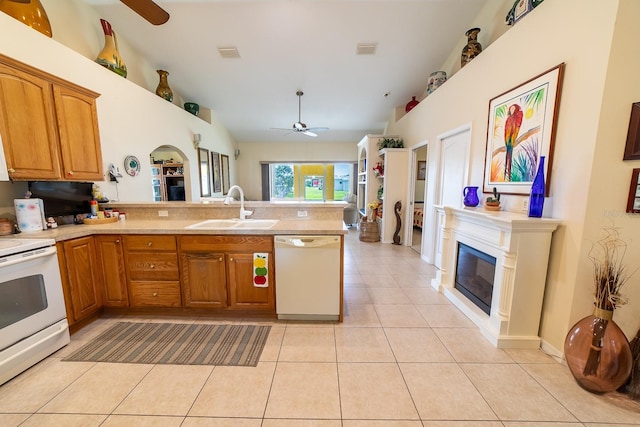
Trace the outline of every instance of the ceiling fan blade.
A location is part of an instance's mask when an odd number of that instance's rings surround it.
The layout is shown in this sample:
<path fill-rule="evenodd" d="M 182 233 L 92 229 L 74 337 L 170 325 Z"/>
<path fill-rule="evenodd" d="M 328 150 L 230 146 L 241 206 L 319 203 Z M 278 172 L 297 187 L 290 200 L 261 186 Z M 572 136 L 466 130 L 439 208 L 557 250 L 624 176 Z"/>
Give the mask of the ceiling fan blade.
<path fill-rule="evenodd" d="M 166 23 L 169 19 L 170 15 L 163 9 L 151 0 L 119 0 L 133 10 L 153 25 L 160 25 Z"/>
<path fill-rule="evenodd" d="M 302 132 L 304 135 L 312 137 L 316 137 L 319 136 L 315 133 L 308 130 L 306 130 Z"/>
<path fill-rule="evenodd" d="M 330 129 L 327 127 L 311 127 L 306 129 L 307 131 L 318 132 L 328 131 Z"/>

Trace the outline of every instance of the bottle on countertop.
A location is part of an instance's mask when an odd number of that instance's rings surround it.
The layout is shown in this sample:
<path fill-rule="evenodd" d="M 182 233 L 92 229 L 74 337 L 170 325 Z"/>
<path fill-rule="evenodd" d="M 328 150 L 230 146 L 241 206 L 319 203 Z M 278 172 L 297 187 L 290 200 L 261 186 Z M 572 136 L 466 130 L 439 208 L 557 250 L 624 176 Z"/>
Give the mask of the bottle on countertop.
<path fill-rule="evenodd" d="M 90 202 L 91 216 L 93 217 L 97 217 L 98 204 L 97 200 L 93 199 Z"/>

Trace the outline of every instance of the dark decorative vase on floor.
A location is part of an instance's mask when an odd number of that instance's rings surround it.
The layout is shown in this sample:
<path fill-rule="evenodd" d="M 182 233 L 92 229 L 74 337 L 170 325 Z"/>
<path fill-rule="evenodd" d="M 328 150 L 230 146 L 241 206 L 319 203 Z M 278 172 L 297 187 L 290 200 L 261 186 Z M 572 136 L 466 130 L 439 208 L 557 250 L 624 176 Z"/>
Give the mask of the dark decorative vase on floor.
<path fill-rule="evenodd" d="M 585 317 L 573 326 L 566 337 L 564 348 L 566 360 L 572 374 L 581 387 L 591 392 L 598 393 L 607 393 L 617 389 L 626 382 L 630 375 L 633 359 L 628 340 L 623 332 L 612 319 L 613 311 L 595 309 L 595 314 Z"/>
<path fill-rule="evenodd" d="M 168 77 L 169 73 L 164 70 L 157 70 L 160 80 L 158 85 L 156 89 L 156 94 L 161 97 L 170 102 L 174 101 L 173 100 L 173 93 L 168 83 Z"/>
<path fill-rule="evenodd" d="M 474 58 L 481 53 L 482 49 L 481 44 L 477 40 L 478 33 L 482 30 L 479 28 L 473 28 L 468 30 L 465 34 L 468 38 L 467 45 L 463 47 L 461 58 L 461 67 L 463 67 L 468 63 Z"/>

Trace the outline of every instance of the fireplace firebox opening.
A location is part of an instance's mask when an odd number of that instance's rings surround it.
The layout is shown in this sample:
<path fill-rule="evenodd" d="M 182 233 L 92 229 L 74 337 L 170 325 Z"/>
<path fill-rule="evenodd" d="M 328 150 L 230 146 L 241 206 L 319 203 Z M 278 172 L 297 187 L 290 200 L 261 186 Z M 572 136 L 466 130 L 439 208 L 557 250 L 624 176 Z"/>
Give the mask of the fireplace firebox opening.
<path fill-rule="evenodd" d="M 496 263 L 496 258 L 480 251 L 458 241 L 458 246 L 455 279 L 455 283 L 454 287 L 483 311 L 490 316 L 491 303 L 492 297 Z"/>

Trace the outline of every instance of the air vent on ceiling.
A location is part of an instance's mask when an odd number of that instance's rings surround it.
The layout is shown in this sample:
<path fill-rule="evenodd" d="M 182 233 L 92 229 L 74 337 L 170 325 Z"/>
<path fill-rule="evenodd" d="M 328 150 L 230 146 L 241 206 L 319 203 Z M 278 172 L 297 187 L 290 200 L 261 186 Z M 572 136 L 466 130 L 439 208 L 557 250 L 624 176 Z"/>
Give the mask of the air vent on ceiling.
<path fill-rule="evenodd" d="M 240 56 L 238 51 L 237 48 L 233 47 L 219 47 L 217 48 L 219 53 L 222 58 L 239 58 Z"/>
<path fill-rule="evenodd" d="M 377 46 L 377 43 L 358 43 L 356 53 L 359 55 L 371 55 L 375 54 Z"/>

